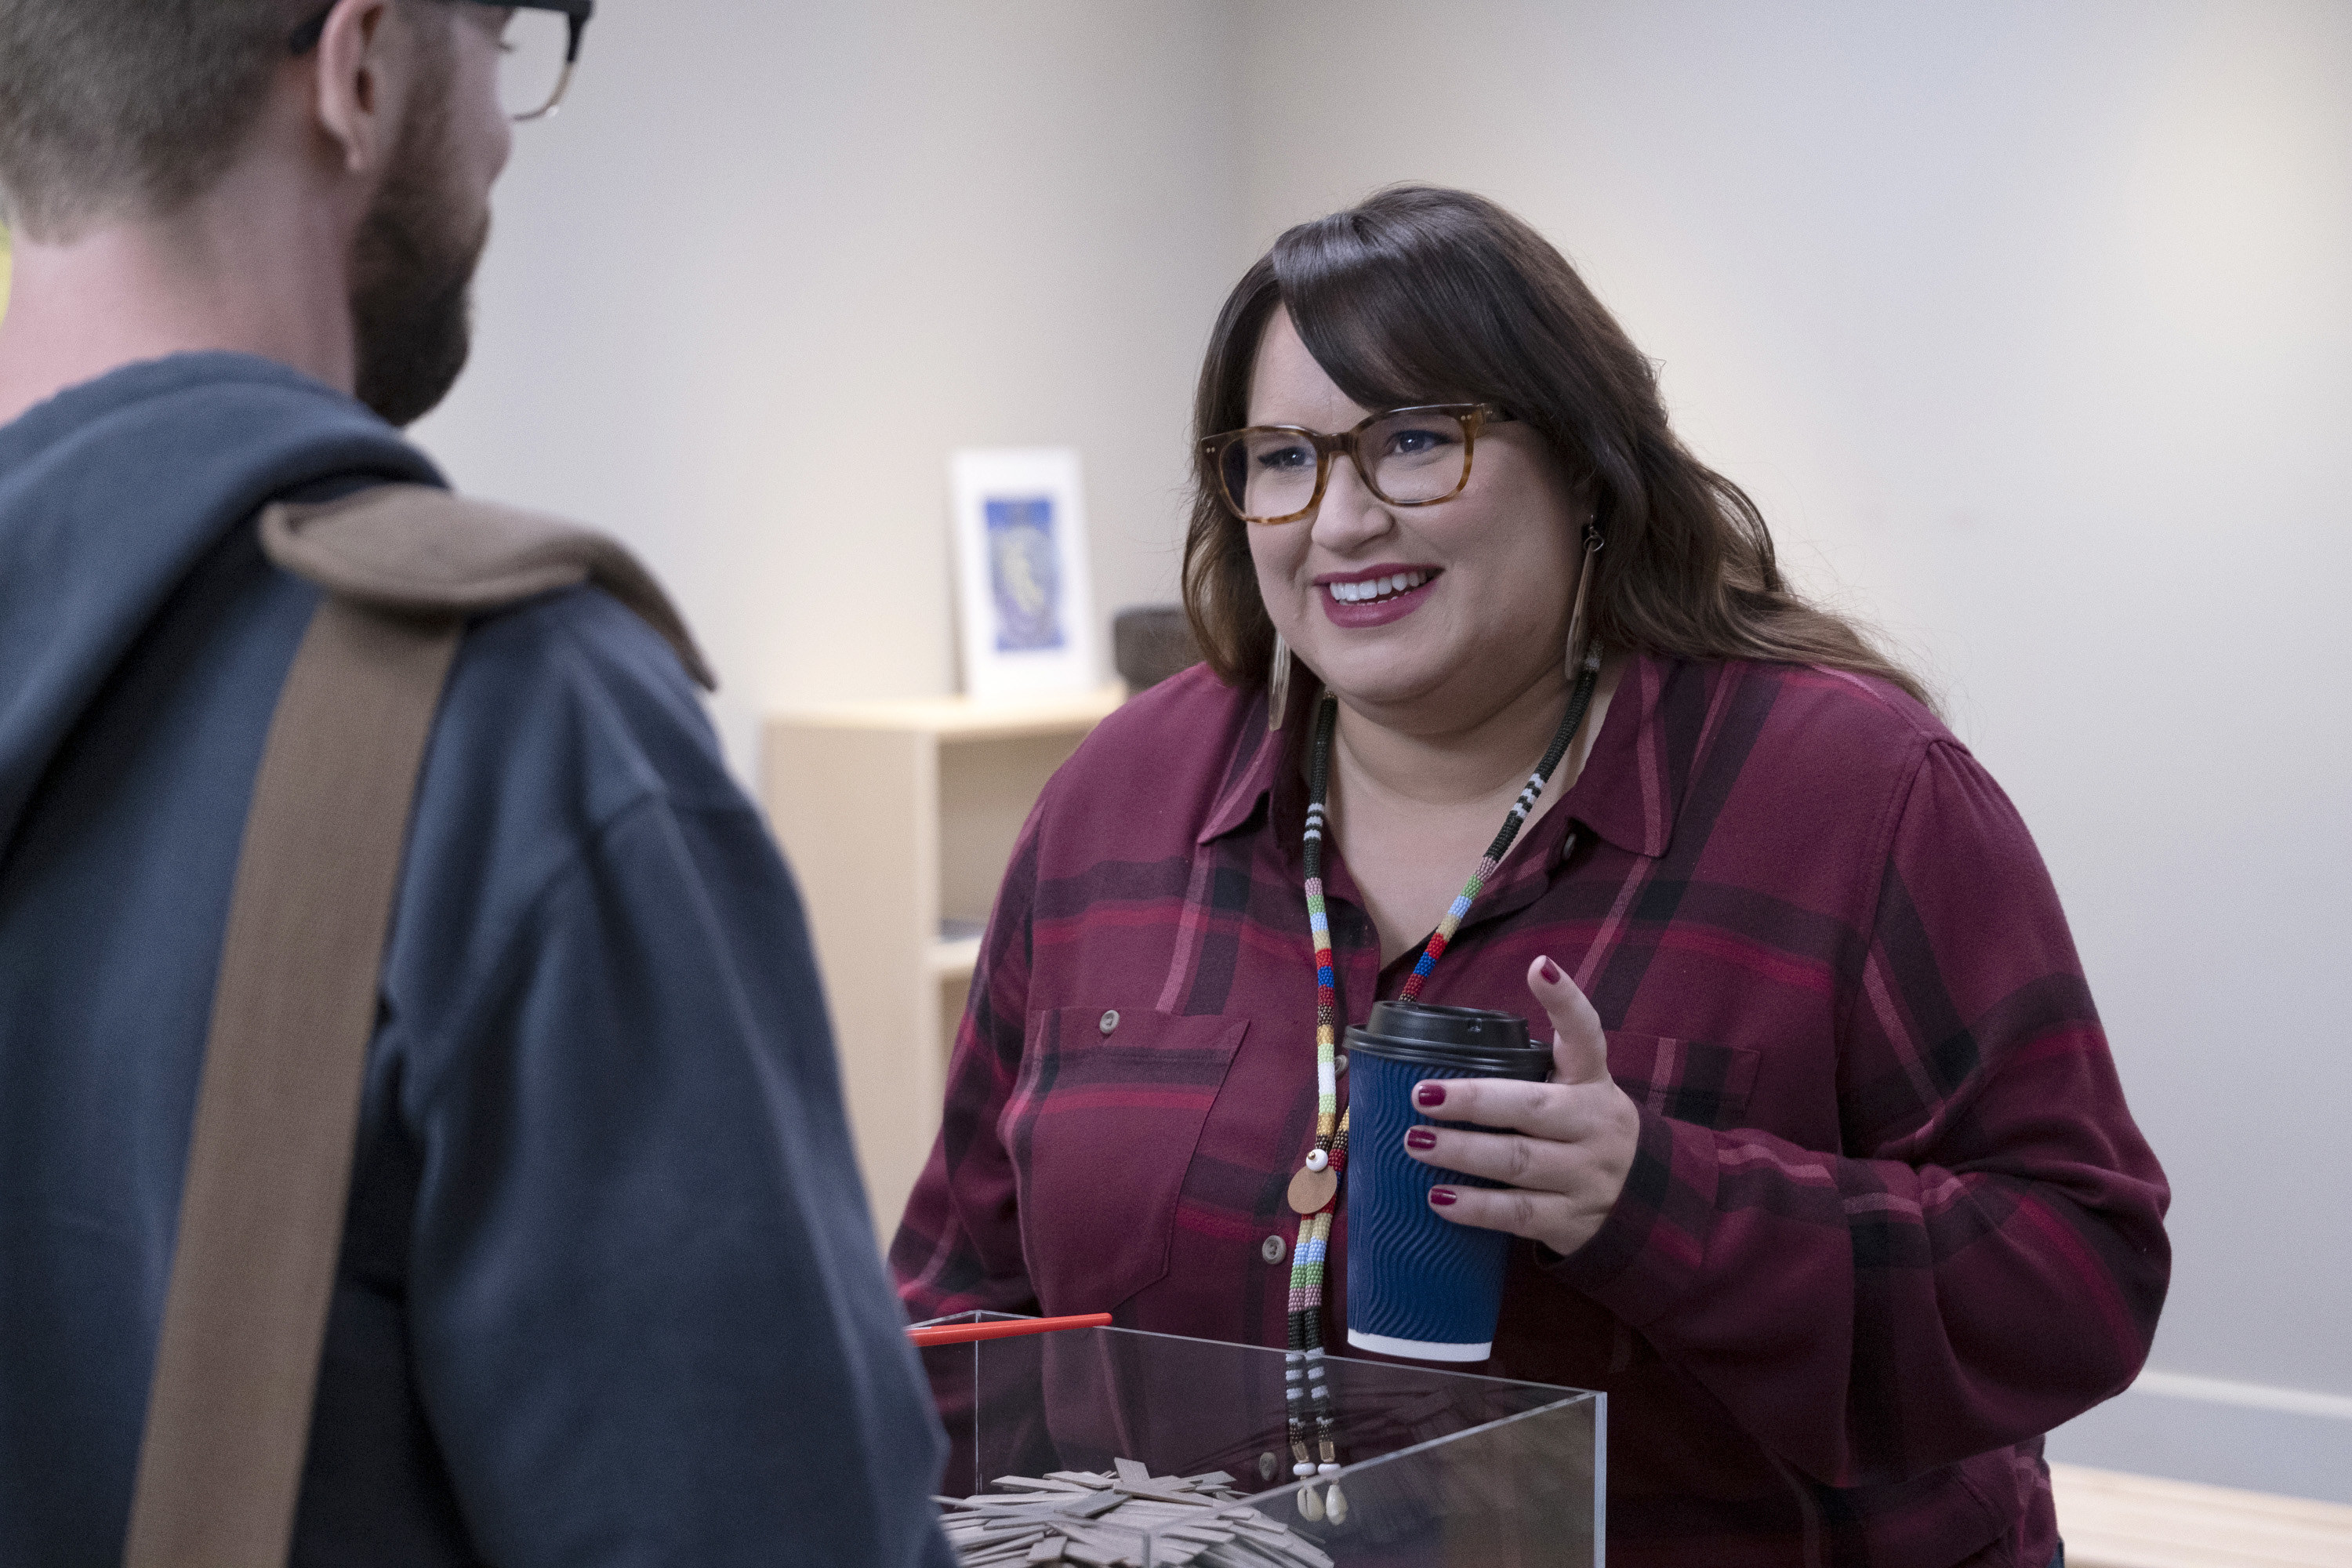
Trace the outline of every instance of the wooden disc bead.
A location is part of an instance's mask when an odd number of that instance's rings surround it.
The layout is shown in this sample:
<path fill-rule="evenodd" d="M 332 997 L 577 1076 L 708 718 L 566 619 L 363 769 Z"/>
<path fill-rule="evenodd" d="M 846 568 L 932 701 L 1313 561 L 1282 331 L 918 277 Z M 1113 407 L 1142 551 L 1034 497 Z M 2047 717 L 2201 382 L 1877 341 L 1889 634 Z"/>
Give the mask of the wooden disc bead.
<path fill-rule="evenodd" d="M 1287 1189 L 1287 1202 L 1294 1212 L 1305 1215 L 1318 1213 L 1329 1205 L 1338 1189 L 1339 1175 L 1328 1167 L 1319 1171 L 1302 1169 L 1294 1175 Z"/>

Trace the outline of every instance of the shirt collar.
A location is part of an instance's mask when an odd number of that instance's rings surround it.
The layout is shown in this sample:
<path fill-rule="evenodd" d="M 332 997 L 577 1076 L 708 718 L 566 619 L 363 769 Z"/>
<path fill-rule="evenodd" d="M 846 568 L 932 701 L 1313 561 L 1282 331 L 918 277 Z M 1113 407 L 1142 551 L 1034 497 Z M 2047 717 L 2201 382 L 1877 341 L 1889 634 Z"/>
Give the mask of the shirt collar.
<path fill-rule="evenodd" d="M 1670 784 L 1678 770 L 1668 764 L 1668 696 L 1696 668 L 1680 661 L 1631 654 L 1584 768 L 1559 808 L 1614 847 L 1652 858 L 1664 854 L 1671 839 L 1676 803 Z"/>
<path fill-rule="evenodd" d="M 1672 765 L 1668 746 L 1669 716 L 1685 688 L 1707 688 L 1698 668 L 1682 661 L 1632 654 L 1582 773 L 1559 809 L 1622 850 L 1654 858 L 1664 854 L 1671 838 L 1675 805 L 1671 785 L 1680 769 Z M 1196 840 L 1202 845 L 1249 824 L 1267 799 L 1279 769 L 1291 766 L 1312 706 L 1304 694 L 1295 693 L 1283 731 L 1267 731 L 1264 723 L 1265 697 L 1256 698 L 1241 728 L 1244 738 Z M 1705 689 L 1692 689 L 1700 710 L 1711 709 Z"/>
<path fill-rule="evenodd" d="M 1285 742 L 1295 739 L 1303 711 L 1310 711 L 1295 692 L 1283 731 L 1268 731 L 1265 721 L 1266 696 L 1262 691 L 1251 703 L 1239 726 L 1242 739 L 1228 766 L 1225 783 L 1214 800 L 1195 841 L 1202 846 L 1240 827 L 1251 821 L 1269 795 L 1278 767 L 1286 766 L 1293 751 Z"/>

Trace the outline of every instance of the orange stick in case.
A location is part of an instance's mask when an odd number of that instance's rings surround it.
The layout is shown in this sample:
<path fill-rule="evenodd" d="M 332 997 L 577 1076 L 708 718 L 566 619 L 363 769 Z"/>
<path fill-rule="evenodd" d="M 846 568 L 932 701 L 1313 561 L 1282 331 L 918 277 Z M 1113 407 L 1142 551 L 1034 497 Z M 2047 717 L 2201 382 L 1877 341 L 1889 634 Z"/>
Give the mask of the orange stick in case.
<path fill-rule="evenodd" d="M 908 1328 L 909 1340 L 919 1348 L 1036 1334 L 1070 1329 L 1110 1325 L 1113 1318 L 1108 1312 L 1079 1315 L 948 1324 Z"/>

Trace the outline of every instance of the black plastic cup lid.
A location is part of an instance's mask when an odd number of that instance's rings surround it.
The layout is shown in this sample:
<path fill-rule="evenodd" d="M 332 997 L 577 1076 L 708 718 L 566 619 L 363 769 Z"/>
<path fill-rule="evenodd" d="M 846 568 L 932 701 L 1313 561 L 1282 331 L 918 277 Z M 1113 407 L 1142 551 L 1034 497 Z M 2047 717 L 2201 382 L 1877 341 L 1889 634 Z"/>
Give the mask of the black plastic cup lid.
<path fill-rule="evenodd" d="M 1516 1015 L 1491 1010 L 1417 1004 L 1402 1000 L 1375 1003 L 1367 1024 L 1346 1030 L 1347 1049 L 1390 1060 L 1472 1071 L 1482 1075 L 1540 1080 L 1549 1073 L 1552 1054 L 1548 1047 L 1529 1041 L 1527 1019 Z"/>

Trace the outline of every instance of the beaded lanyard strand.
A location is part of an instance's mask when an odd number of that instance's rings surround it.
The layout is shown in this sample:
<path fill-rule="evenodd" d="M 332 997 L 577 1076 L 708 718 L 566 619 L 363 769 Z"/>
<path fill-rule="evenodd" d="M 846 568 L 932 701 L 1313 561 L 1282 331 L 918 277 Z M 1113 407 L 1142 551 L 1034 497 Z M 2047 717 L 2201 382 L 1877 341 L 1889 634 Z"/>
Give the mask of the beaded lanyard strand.
<path fill-rule="evenodd" d="M 1338 703 L 1327 690 L 1318 704 L 1310 767 L 1310 795 L 1303 842 L 1305 889 L 1317 972 L 1317 1139 L 1289 1189 L 1289 1204 L 1301 1216 L 1289 1284 L 1285 1406 L 1297 1477 L 1338 1471 L 1334 1415 L 1325 1372 L 1320 1318 L 1327 1252 L 1347 1150 L 1348 1119 L 1338 1112 L 1336 1064 L 1339 1021 L 1335 967 L 1322 876 L 1322 846 L 1326 833 L 1330 746 Z M 1400 1000 L 1413 1002 L 1481 889 L 1512 845 L 1567 751 L 1590 706 L 1601 664 L 1599 648 L 1589 647 L 1566 714 L 1542 759 L 1512 805 L 1497 835 L 1432 935 L 1401 993 Z M 1315 1449 L 1309 1452 L 1307 1408 L 1312 1406 Z"/>

